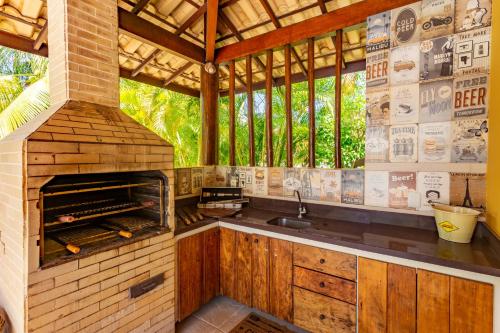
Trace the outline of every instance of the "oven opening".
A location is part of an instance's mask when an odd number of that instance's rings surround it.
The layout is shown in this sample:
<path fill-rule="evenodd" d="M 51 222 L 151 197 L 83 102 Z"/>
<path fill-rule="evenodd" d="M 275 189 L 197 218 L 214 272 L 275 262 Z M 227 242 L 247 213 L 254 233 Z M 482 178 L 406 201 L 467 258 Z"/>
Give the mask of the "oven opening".
<path fill-rule="evenodd" d="M 73 175 L 57 176 L 41 188 L 39 206 L 41 213 L 40 251 L 41 261 L 43 267 L 60 263 L 122 245 L 127 242 L 137 241 L 167 231 L 168 180 L 164 174 L 158 171 L 114 173 L 91 175 Z"/>

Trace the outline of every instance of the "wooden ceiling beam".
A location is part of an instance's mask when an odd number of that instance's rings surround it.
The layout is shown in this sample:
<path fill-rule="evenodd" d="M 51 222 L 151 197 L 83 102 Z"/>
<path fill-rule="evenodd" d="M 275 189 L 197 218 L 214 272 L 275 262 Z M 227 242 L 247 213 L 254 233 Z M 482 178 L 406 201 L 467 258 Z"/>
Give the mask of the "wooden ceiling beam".
<path fill-rule="evenodd" d="M 318 0 L 317 3 L 318 1 L 318 6 L 319 6 L 321 11 L 323 14 L 327 13 L 327 10 L 326 5 L 324 0 Z"/>
<path fill-rule="evenodd" d="M 36 39 L 33 43 L 33 48 L 36 50 L 40 50 L 40 49 L 44 43 L 47 44 L 48 30 L 48 22 L 46 22 L 42 29 L 40 31 Z"/>
<path fill-rule="evenodd" d="M 132 80 L 146 84 L 169 90 L 191 96 L 199 98 L 200 94 L 199 90 L 183 86 L 175 83 L 171 83 L 166 86 L 164 84 L 164 80 L 158 79 L 151 76 L 147 75 L 141 73 L 134 77 L 132 77 L 132 71 L 120 68 L 120 77 Z"/>
<path fill-rule="evenodd" d="M 147 5 L 150 1 L 151 0 L 139 0 L 136 5 L 135 5 L 131 11 L 132 13 L 136 15 L 140 13 Z"/>
<path fill-rule="evenodd" d="M 236 37 L 239 41 L 243 41 L 244 39 L 240 32 L 238 31 L 236 27 L 232 22 L 225 14 L 222 10 L 219 10 L 218 16 L 221 21 Z M 266 67 L 262 61 L 257 57 L 253 57 L 253 59 L 259 68 L 263 71 L 265 71 Z"/>
<path fill-rule="evenodd" d="M 118 8 L 119 27 L 124 33 L 129 34 L 138 39 L 146 43 L 155 45 L 158 48 L 167 50 L 170 52 L 196 63 L 203 63 L 205 59 L 205 50 L 197 45 L 186 40 L 164 29 L 121 8 Z"/>
<path fill-rule="evenodd" d="M 282 26 L 267 0 L 259 0 L 261 4 L 270 18 L 276 29 L 281 28 L 282 28 Z M 293 46 L 291 46 L 291 53 L 299 67 L 300 67 L 301 72 L 307 77 L 307 70 L 304 65 L 297 52 Z"/>
<path fill-rule="evenodd" d="M 206 51 L 205 54 L 206 58 L 206 62 L 213 62 L 215 57 L 215 47 L 217 32 L 218 7 L 219 1 L 217 0 L 207 0 L 207 11 L 206 38 L 206 43 L 205 47 Z"/>
<path fill-rule="evenodd" d="M 413 3 L 415 0 L 394 0 L 390 1 L 370 0 L 365 0 L 360 2 L 344 7 L 338 9 L 331 12 L 296 23 L 240 42 L 222 47 L 216 51 L 216 62 L 221 63 L 244 57 L 250 54 L 255 54 L 265 50 L 279 47 L 299 41 L 327 34 L 365 21 L 367 17 L 388 10 Z"/>
<path fill-rule="evenodd" d="M 0 31 L 0 45 L 14 49 L 46 57 L 48 56 L 48 49 L 47 45 L 42 45 L 38 50 L 34 49 L 33 41 L 30 39 L 2 31 Z"/>
<path fill-rule="evenodd" d="M 194 65 L 192 62 L 188 62 L 182 66 L 175 71 L 172 75 L 165 80 L 164 85 L 166 87 L 171 83 L 179 76 L 181 75 L 187 70 Z"/>
<path fill-rule="evenodd" d="M 346 63 L 346 67 L 342 69 L 342 74 L 354 73 L 355 72 L 364 71 L 366 68 L 366 62 L 364 59 L 354 62 Z M 314 75 L 315 79 L 318 79 L 330 77 L 335 77 L 335 66 L 327 66 L 316 69 Z M 302 73 L 296 73 L 292 74 L 291 81 L 293 83 L 298 83 L 303 82 L 308 80 L 304 77 Z M 256 91 L 265 89 L 265 85 L 266 81 L 261 81 L 253 83 L 253 90 Z M 275 82 L 275 87 L 283 86 L 285 83 L 285 76 L 274 78 Z M 238 87 L 235 92 L 236 94 L 245 93 L 246 90 L 242 87 Z M 221 90 L 220 93 L 221 97 L 224 97 L 228 95 L 228 90 Z"/>

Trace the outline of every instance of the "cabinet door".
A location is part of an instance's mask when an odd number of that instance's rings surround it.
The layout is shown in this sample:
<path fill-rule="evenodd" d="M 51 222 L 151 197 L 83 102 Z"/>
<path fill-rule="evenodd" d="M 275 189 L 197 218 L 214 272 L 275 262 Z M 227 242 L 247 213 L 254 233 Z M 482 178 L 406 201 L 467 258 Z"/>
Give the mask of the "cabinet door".
<path fill-rule="evenodd" d="M 432 332 L 439 333 L 450 333 L 450 299 L 449 295 L 450 287 L 450 276 L 423 270 L 418 270 L 417 277 L 417 332 L 422 333 Z"/>
<path fill-rule="evenodd" d="M 252 306 L 252 297 L 251 293 L 252 289 L 252 235 L 244 232 L 236 232 L 236 259 L 235 270 L 236 272 L 235 276 L 236 294 L 235 300 L 250 307 Z"/>
<path fill-rule="evenodd" d="M 204 286 L 203 290 L 204 296 L 203 303 L 207 303 L 219 293 L 219 232 L 218 228 L 214 228 L 208 230 L 203 233 L 204 239 Z"/>
<path fill-rule="evenodd" d="M 269 312 L 269 238 L 265 236 L 253 234 L 252 237 L 252 267 L 253 271 L 252 276 L 252 306 L 255 308 L 264 312 Z"/>
<path fill-rule="evenodd" d="M 387 263 L 359 257 L 358 262 L 358 329 L 359 333 L 376 333 L 381 332 L 385 333 L 387 329 Z"/>
<path fill-rule="evenodd" d="M 179 319 L 182 320 L 201 307 L 203 300 L 202 294 L 203 274 L 203 234 L 197 234 L 192 236 L 179 240 L 178 245 L 179 279 Z"/>
<path fill-rule="evenodd" d="M 220 230 L 220 291 L 222 295 L 235 299 L 236 295 L 235 273 L 236 253 L 236 233 L 234 230 L 222 228 Z"/>
<path fill-rule="evenodd" d="M 451 277 L 450 294 L 450 309 L 451 313 L 450 318 L 450 331 L 456 333 L 489 333 L 493 332 L 493 285 L 473 281 L 454 277 Z"/>
<path fill-rule="evenodd" d="M 269 292 L 269 310 L 272 315 L 283 320 L 290 322 L 292 322 L 293 314 L 292 288 L 293 280 L 293 243 L 287 241 L 270 238 L 269 242 L 270 254 L 270 266 L 269 283 L 270 287 Z"/>
<path fill-rule="evenodd" d="M 387 299 L 387 333 L 412 333 L 416 332 L 416 297 L 417 283 L 416 268 L 402 266 L 394 264 L 388 264 L 388 285 L 387 289 L 388 294 Z"/>

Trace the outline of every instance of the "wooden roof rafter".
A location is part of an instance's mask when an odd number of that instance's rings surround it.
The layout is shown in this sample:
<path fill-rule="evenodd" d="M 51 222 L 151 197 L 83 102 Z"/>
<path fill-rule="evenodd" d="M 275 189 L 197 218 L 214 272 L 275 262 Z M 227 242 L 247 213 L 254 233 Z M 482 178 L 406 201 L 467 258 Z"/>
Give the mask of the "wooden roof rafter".
<path fill-rule="evenodd" d="M 376 0 L 365 0 L 345 7 L 340 8 L 323 15 L 310 18 L 242 41 L 219 48 L 216 57 L 216 62 L 221 63 L 229 61 L 233 59 L 242 58 L 250 54 L 258 53 L 271 48 L 275 48 L 294 43 L 298 41 L 316 37 L 335 32 L 337 30 L 358 24 L 365 21 L 367 17 L 388 10 L 413 3 L 415 0 L 394 0 L 389 2 Z"/>
<path fill-rule="evenodd" d="M 276 28 L 281 28 L 282 26 L 272 9 L 268 1 L 269 0 L 259 0 L 261 4 L 270 18 Z M 307 71 L 304 65 L 297 52 L 293 46 L 291 46 L 291 53 L 300 68 L 301 72 L 307 77 Z"/>
<path fill-rule="evenodd" d="M 47 44 L 48 32 L 48 22 L 46 22 L 42 29 L 40 31 L 37 37 L 33 43 L 33 49 L 39 51 L 42 46 L 44 43 Z"/>
<path fill-rule="evenodd" d="M 134 14 L 138 15 L 148 4 L 151 0 L 139 0 L 136 5 L 135 5 L 131 11 Z"/>

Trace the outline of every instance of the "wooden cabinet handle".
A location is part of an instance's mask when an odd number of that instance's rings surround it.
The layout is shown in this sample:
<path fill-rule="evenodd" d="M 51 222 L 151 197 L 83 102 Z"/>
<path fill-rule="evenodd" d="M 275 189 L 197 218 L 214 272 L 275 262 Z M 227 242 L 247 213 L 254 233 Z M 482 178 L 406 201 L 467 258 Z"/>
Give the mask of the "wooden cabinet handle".
<path fill-rule="evenodd" d="M 323 320 L 327 317 L 323 314 L 320 314 L 319 319 L 321 320 Z"/>
<path fill-rule="evenodd" d="M 248 241 L 249 240 L 248 237 L 245 237 L 245 241 Z"/>
<path fill-rule="evenodd" d="M 260 241 L 258 239 L 254 239 L 254 243 L 258 243 Z"/>
<path fill-rule="evenodd" d="M 323 288 L 325 287 L 325 283 L 324 282 L 320 282 L 319 285 L 322 289 Z"/>
<path fill-rule="evenodd" d="M 324 264 L 326 261 L 326 260 L 322 258 L 322 259 L 319 260 L 320 264 Z"/>

